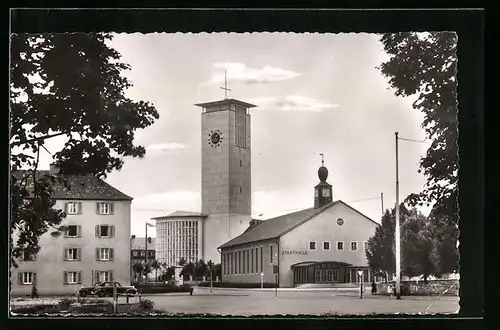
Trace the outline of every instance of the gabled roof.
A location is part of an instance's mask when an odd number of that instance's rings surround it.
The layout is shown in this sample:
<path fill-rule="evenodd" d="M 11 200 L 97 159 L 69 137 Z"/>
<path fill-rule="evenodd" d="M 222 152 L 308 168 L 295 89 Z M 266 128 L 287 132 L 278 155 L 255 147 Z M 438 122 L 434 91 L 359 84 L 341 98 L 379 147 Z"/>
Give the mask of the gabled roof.
<path fill-rule="evenodd" d="M 87 175 L 83 176 L 77 175 L 64 175 L 63 177 L 67 182 L 70 189 L 69 189 L 62 183 L 60 183 L 56 180 L 52 185 L 53 192 L 51 196 L 55 199 L 64 200 L 113 200 L 117 201 L 124 200 L 131 201 L 133 198 L 127 195 L 100 179 L 92 175 Z M 19 178 L 28 171 L 24 170 L 12 172 L 11 174 Z M 50 174 L 49 170 L 40 170 L 36 172 L 40 175 Z M 57 176 L 60 174 L 52 174 Z"/>
<path fill-rule="evenodd" d="M 204 218 L 208 216 L 207 214 L 197 212 L 185 211 L 178 210 L 168 215 L 150 218 L 155 220 L 158 219 L 166 219 L 180 217 L 200 217 Z"/>
<path fill-rule="evenodd" d="M 310 208 L 266 220 L 249 227 L 245 232 L 222 245 L 218 248 L 222 248 L 239 245 L 262 240 L 266 240 L 280 237 L 313 218 L 335 205 L 343 204 L 344 205 L 358 213 L 370 221 L 378 225 L 377 223 L 342 201 L 339 200 L 325 205 L 319 208 Z"/>

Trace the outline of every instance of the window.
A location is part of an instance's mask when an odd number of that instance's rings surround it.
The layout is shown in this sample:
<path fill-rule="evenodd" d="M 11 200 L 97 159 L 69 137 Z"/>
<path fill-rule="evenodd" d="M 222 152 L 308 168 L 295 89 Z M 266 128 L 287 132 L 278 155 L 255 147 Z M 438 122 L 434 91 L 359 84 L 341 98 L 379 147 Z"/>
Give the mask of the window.
<path fill-rule="evenodd" d="M 263 269 L 263 247 L 260 247 L 260 270 L 262 273 Z"/>
<path fill-rule="evenodd" d="M 250 263 L 251 263 L 250 269 L 252 274 L 253 272 L 254 274 L 254 251 L 253 247 L 250 251 L 251 259 Z"/>
<path fill-rule="evenodd" d="M 77 202 L 69 202 L 67 203 L 66 204 L 66 213 L 69 214 L 76 214 L 80 213 L 79 210 L 80 209 L 79 207 L 81 203 Z"/>
<path fill-rule="evenodd" d="M 77 237 L 81 236 L 81 226 L 74 225 L 71 225 L 67 226 L 68 230 L 66 232 L 66 237 Z"/>
<path fill-rule="evenodd" d="M 114 235 L 115 229 L 113 225 L 97 225 L 96 228 L 96 237 L 114 237 Z"/>
<path fill-rule="evenodd" d="M 112 272 L 110 271 L 98 271 L 97 274 L 98 282 L 103 282 L 112 281 Z"/>
<path fill-rule="evenodd" d="M 337 244 L 337 250 L 344 250 L 344 242 L 342 241 L 338 241 Z"/>
<path fill-rule="evenodd" d="M 133 251 L 133 256 L 138 256 L 138 251 Z"/>
<path fill-rule="evenodd" d="M 80 284 L 81 282 L 81 272 L 71 271 L 69 272 L 64 272 L 63 275 L 63 283 L 66 284 Z"/>
<path fill-rule="evenodd" d="M 140 255 L 143 257 L 145 257 L 145 251 L 140 251 Z"/>
<path fill-rule="evenodd" d="M 75 261 L 80 260 L 80 249 L 78 248 L 67 248 L 69 249 L 65 249 L 65 260 L 68 261 Z"/>
<path fill-rule="evenodd" d="M 310 241 L 309 244 L 309 249 L 312 250 L 316 250 L 316 242 L 314 241 Z"/>
<path fill-rule="evenodd" d="M 18 279 L 19 284 L 24 285 L 28 285 L 35 284 L 36 282 L 36 273 L 32 272 L 20 272 L 22 273 L 18 273 L 19 278 Z"/>
<path fill-rule="evenodd" d="M 271 264 L 274 263 L 274 255 L 273 251 L 273 247 L 272 243 L 269 247 L 269 250 L 270 254 L 269 259 Z"/>
<path fill-rule="evenodd" d="M 244 166 L 243 165 L 243 163 L 241 159 L 240 161 L 240 167 Z"/>
<path fill-rule="evenodd" d="M 330 242 L 328 241 L 324 241 L 323 244 L 323 250 L 330 250 Z"/>
<path fill-rule="evenodd" d="M 368 241 L 364 241 L 364 249 L 366 252 L 369 248 Z"/>
<path fill-rule="evenodd" d="M 242 251 L 238 251 L 238 274 L 241 274 L 243 272 L 242 265 Z"/>
<path fill-rule="evenodd" d="M 27 251 L 25 251 L 23 252 L 23 256 L 22 260 L 25 261 L 36 261 L 37 255 L 36 257 L 36 253 L 31 253 Z"/>
<path fill-rule="evenodd" d="M 247 262 L 246 267 L 246 272 L 249 273 L 250 273 L 250 250 L 247 249 L 246 252 L 246 258 Z"/>
<path fill-rule="evenodd" d="M 257 273 L 259 271 L 258 262 L 258 248 L 255 248 L 255 272 Z"/>
<path fill-rule="evenodd" d="M 246 265 L 246 252 L 244 249 L 242 252 L 242 268 L 241 273 L 245 274 L 247 272 Z"/>
<path fill-rule="evenodd" d="M 98 202 L 97 205 L 97 214 L 106 215 L 110 215 L 114 213 L 114 204 L 110 202 Z"/>
<path fill-rule="evenodd" d="M 113 261 L 114 259 L 114 249 L 112 248 L 96 248 L 96 260 L 99 261 Z"/>
<path fill-rule="evenodd" d="M 357 245 L 358 243 L 354 241 L 352 242 L 351 243 L 351 250 L 353 251 L 357 250 Z"/>

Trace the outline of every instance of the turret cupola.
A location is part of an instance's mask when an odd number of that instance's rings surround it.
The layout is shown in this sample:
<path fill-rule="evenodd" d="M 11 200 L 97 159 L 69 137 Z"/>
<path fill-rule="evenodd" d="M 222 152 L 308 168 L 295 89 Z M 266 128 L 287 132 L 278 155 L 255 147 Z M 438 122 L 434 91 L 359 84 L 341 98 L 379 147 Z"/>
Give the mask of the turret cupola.
<path fill-rule="evenodd" d="M 328 169 L 324 165 L 324 158 L 323 154 L 320 154 L 322 158 L 322 164 L 318 171 L 318 177 L 320 181 L 318 185 L 315 186 L 315 200 L 314 207 L 317 208 L 321 207 L 333 201 L 333 197 L 332 186 L 326 182 L 328 175 Z"/>

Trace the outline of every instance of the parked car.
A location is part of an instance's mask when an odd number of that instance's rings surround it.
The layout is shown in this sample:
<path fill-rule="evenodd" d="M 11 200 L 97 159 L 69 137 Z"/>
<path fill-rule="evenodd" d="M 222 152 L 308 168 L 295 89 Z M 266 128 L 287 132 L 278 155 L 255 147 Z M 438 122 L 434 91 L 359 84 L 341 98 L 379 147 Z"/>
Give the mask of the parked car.
<path fill-rule="evenodd" d="M 137 289 L 133 286 L 123 286 L 118 282 L 109 281 L 107 282 L 99 283 L 97 284 L 91 294 L 100 297 L 112 297 L 113 295 L 113 284 L 116 283 L 116 288 L 117 294 L 125 294 L 134 295 L 138 293 Z"/>
<path fill-rule="evenodd" d="M 95 296 L 104 297 L 108 296 L 113 297 L 113 283 L 116 283 L 117 291 L 118 294 L 128 294 L 132 295 L 138 293 L 137 289 L 133 286 L 123 286 L 118 282 L 107 281 L 109 282 L 104 282 L 98 283 L 93 286 L 85 287 L 83 286 L 78 290 L 77 295 L 81 297 L 91 296 Z"/>

